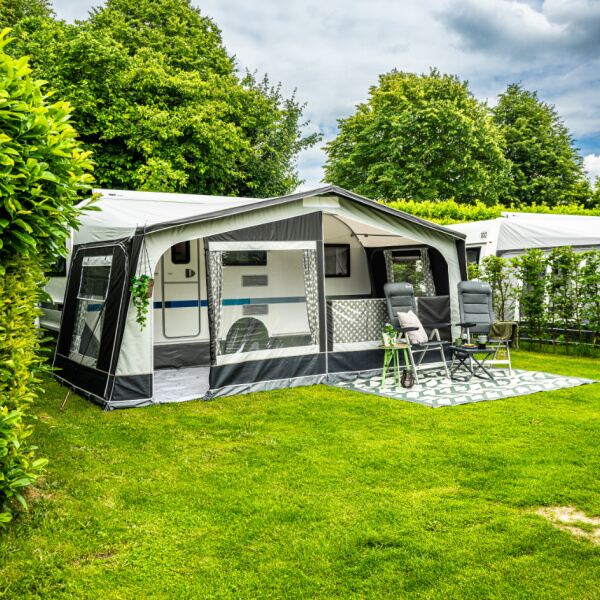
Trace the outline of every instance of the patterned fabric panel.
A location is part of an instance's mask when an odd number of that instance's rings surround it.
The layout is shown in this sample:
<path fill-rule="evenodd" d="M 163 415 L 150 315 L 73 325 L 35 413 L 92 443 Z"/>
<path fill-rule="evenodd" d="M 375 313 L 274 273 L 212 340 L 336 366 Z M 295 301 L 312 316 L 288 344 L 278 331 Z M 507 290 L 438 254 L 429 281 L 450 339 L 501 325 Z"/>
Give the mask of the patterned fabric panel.
<path fill-rule="evenodd" d="M 385 299 L 330 300 L 328 304 L 330 329 L 333 343 L 351 343 L 380 340 L 385 323 L 388 322 L 388 317 Z"/>

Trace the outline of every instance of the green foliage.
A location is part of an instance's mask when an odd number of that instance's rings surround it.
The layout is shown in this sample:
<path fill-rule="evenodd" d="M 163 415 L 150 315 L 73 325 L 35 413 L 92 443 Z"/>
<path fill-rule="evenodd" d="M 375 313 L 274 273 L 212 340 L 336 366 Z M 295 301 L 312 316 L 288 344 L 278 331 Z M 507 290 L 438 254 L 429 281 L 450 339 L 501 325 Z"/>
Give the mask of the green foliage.
<path fill-rule="evenodd" d="M 581 309 L 581 317 L 587 328 L 593 332 L 593 342 L 598 344 L 600 333 L 600 251 L 585 252 L 582 256 L 582 263 L 580 269 L 580 288 L 582 308 Z"/>
<path fill-rule="evenodd" d="M 3 52 L 8 40 L 6 28 L 0 34 L 0 380 L 0 523 L 10 520 L 16 501 L 25 506 L 24 489 L 35 481 L 47 461 L 35 457 L 35 447 L 29 444 L 28 439 L 32 431 L 28 416 L 31 404 L 40 391 L 38 374 L 42 367 L 39 334 L 36 324 L 43 283 L 42 269 L 65 250 L 64 243 L 81 212 L 75 205 L 79 194 L 89 189 L 91 164 L 88 153 L 82 150 L 70 121 L 71 108 L 67 102 L 49 100 L 52 94 L 44 89 L 43 82 L 34 80 L 26 58 L 14 59 Z"/>
<path fill-rule="evenodd" d="M 512 262 L 506 258 L 489 255 L 482 260 L 481 264 L 477 270 L 477 278 L 489 283 L 492 290 L 492 302 L 495 318 L 498 320 L 513 320 L 514 314 L 515 303 L 517 296 L 517 290 L 514 277 L 514 266 Z"/>
<path fill-rule="evenodd" d="M 15 509 L 15 500 L 25 508 L 24 489 L 34 482 L 43 469 L 47 461 L 41 458 L 35 458 L 36 447 L 30 444 L 29 439 L 32 429 L 28 415 L 31 404 L 41 390 L 39 376 L 43 361 L 40 354 L 39 330 L 34 325 L 39 312 L 37 308 L 41 295 L 42 272 L 34 259 L 20 258 L 5 264 L 5 271 L 0 277 L 0 524 L 10 520 Z"/>
<path fill-rule="evenodd" d="M 547 283 L 546 260 L 544 253 L 538 249 L 531 249 L 522 255 L 514 259 L 514 263 L 517 275 L 520 282 L 519 311 L 521 321 L 526 323 L 527 328 L 525 332 L 529 337 L 541 338 L 546 336 L 546 328 L 548 320 L 547 314 L 546 291 Z"/>
<path fill-rule="evenodd" d="M 590 203 L 591 190 L 584 173 L 581 157 L 573 145 L 573 139 L 554 107 L 539 100 L 536 93 L 525 90 L 518 84 L 512 84 L 500 95 L 498 103 L 492 110 L 494 121 L 501 130 L 505 139 L 506 157 L 512 163 L 511 174 L 512 185 L 508 194 L 500 199 L 506 203 L 518 203 L 526 206 L 536 203 L 544 203 L 550 206 L 573 203 Z"/>
<path fill-rule="evenodd" d="M 487 206 L 481 202 L 476 202 L 471 205 L 459 204 L 454 199 L 443 201 L 431 201 L 397 200 L 385 202 L 386 206 L 426 219 L 442 224 L 447 224 L 477 221 L 493 219 L 502 216 L 502 213 L 507 211 L 518 212 L 523 211 L 532 213 L 585 215 L 590 216 L 600 216 L 600 203 L 594 208 L 586 208 L 580 204 L 561 205 L 553 207 L 541 204 L 536 204 L 521 208 L 514 206 L 506 207 L 499 204 Z"/>
<path fill-rule="evenodd" d="M 153 280 L 151 276 L 144 274 L 132 277 L 130 289 L 133 306 L 136 310 L 136 321 L 142 330 L 146 326 L 147 322 L 150 299 L 152 291 Z"/>
<path fill-rule="evenodd" d="M 43 88 L 42 82 L 34 80 L 26 58 L 14 59 L 2 50 L 8 42 L 8 30 L 4 30 L 0 36 L 0 260 L 16 255 L 35 256 L 38 261 L 54 259 L 64 251 L 64 243 L 72 227 L 76 226 L 80 210 L 75 206 L 79 193 L 89 189 L 91 164 L 89 152 L 82 150 L 70 121 L 71 106 L 66 102 L 50 100 L 52 94 Z"/>
<path fill-rule="evenodd" d="M 571 247 L 560 247 L 552 249 L 546 259 L 547 269 L 547 292 L 549 304 L 549 322 L 552 327 L 564 329 L 580 327 L 580 293 L 579 268 L 582 255 L 574 252 Z"/>
<path fill-rule="evenodd" d="M 487 108 L 476 100 L 468 89 L 468 84 L 453 76 L 441 74 L 433 69 L 427 76 L 395 71 L 380 76 L 378 86 L 371 87 L 368 102 L 358 105 L 355 115 L 339 120 L 339 135 L 327 145 L 328 158 L 325 168 L 325 180 L 373 198 L 402 198 L 418 200 L 444 200 L 453 198 L 461 204 L 479 201 L 486 205 L 495 205 L 504 194 L 508 179 L 509 163 L 504 156 L 501 135 L 489 116 Z"/>
<path fill-rule="evenodd" d="M 0 0 L 0 28 L 11 27 L 26 19 L 47 18 L 51 17 L 53 13 L 49 0 Z"/>
<path fill-rule="evenodd" d="M 27 19 L 18 26 L 19 50 L 32 54 L 37 74 L 47 80 L 78 108 L 73 120 L 82 140 L 94 151 L 97 181 L 105 187 L 196 193 L 269 197 L 289 192 L 300 183 L 295 163 L 297 153 L 319 140 L 317 135 L 301 136 L 303 107 L 293 98 L 283 98 L 279 87 L 270 86 L 266 78 L 259 81 L 251 73 L 241 78 L 236 75 L 234 61 L 224 49 L 218 27 L 187 0 L 108 0 L 104 6 L 93 10 L 88 20 L 71 25 L 47 19 L 34 27 Z"/>

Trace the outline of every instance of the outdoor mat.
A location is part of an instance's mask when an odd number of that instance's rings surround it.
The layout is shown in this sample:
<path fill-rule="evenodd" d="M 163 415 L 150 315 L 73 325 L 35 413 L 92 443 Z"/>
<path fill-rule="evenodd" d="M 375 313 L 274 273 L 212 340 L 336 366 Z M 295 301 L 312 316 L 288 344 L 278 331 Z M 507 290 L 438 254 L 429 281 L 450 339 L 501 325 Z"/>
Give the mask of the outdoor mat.
<path fill-rule="evenodd" d="M 395 387 L 392 376 L 387 376 L 385 386 L 381 388 L 381 376 L 361 377 L 352 380 L 329 383 L 335 387 L 378 395 L 420 404 L 434 408 L 494 400 L 594 383 L 594 380 L 546 373 L 520 370 L 514 370 L 509 378 L 507 370 L 493 369 L 496 382 L 475 378 L 465 382 L 448 379 L 443 372 L 434 370 L 419 374 L 420 382 L 409 389 Z"/>

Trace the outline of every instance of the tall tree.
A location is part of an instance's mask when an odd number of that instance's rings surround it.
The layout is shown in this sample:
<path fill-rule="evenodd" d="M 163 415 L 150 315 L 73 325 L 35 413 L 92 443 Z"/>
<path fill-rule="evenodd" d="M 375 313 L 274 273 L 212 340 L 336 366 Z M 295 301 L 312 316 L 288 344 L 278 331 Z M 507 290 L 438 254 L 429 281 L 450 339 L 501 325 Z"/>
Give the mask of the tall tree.
<path fill-rule="evenodd" d="M 106 187 L 230 195 L 271 196 L 287 193 L 301 183 L 296 167 L 296 157 L 301 150 L 316 143 L 318 136 L 302 136 L 302 106 L 293 98 L 283 98 L 279 88 L 249 74 L 240 78 L 237 74 L 234 59 L 225 51 L 218 27 L 187 0 L 108 0 L 103 7 L 92 10 L 89 20 L 70 25 L 54 21 L 52 32 L 39 26 L 33 31 L 29 20 L 23 21 L 20 49 L 32 54 L 37 73 L 47 80 L 77 107 L 74 118 L 82 140 L 94 151 L 96 181 Z"/>
<path fill-rule="evenodd" d="M 11 27 L 25 19 L 30 18 L 49 18 L 54 14 L 50 4 L 49 0 L 0 0 L 0 29 L 7 27 Z"/>
<path fill-rule="evenodd" d="M 355 115 L 339 120 L 339 135 L 327 147 L 328 158 L 325 168 L 326 180 L 372 197 L 386 199 L 438 200 L 452 198 L 462 203 L 471 203 L 478 199 L 488 204 L 494 204 L 505 191 L 509 164 L 503 154 L 501 136 L 491 120 L 486 107 L 478 102 L 469 91 L 467 82 L 461 82 L 457 77 L 432 70 L 427 76 L 395 71 L 380 76 L 378 86 L 371 87 L 368 101 L 358 105 Z"/>
<path fill-rule="evenodd" d="M 505 139 L 505 155 L 512 162 L 511 174 L 512 184 L 511 195 L 502 199 L 524 205 L 545 203 L 551 206 L 575 202 L 588 204 L 591 193 L 590 185 L 585 176 L 581 157 L 574 147 L 571 135 L 554 107 L 540 100 L 535 92 L 525 90 L 518 84 L 511 84 L 504 93 L 500 95 L 497 106 L 493 108 L 493 119 L 501 130 Z"/>

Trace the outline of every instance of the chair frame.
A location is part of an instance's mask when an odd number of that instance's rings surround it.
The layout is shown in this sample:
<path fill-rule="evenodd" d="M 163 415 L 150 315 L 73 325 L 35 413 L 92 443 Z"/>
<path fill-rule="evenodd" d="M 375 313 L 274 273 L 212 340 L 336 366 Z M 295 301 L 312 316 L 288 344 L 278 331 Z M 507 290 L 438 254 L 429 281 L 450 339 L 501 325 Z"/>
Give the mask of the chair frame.
<path fill-rule="evenodd" d="M 445 348 L 449 343 L 440 339 L 439 328 L 449 327 L 451 323 L 422 323 L 423 327 L 430 330 L 428 337 L 428 342 L 422 345 L 412 343 L 408 334 L 413 331 L 417 331 L 419 327 L 402 327 L 396 315 L 401 310 L 394 310 L 391 301 L 391 290 L 395 289 L 404 290 L 403 296 L 410 299 L 409 308 L 418 316 L 418 312 L 413 287 L 410 283 L 404 282 L 400 283 L 385 283 L 384 290 L 389 317 L 395 329 L 400 332 L 399 342 L 407 344 L 408 348 L 408 356 L 415 379 L 415 383 L 419 384 L 419 377 L 418 372 L 437 368 L 439 363 L 421 365 L 426 353 L 433 351 L 440 352 L 441 363 L 448 378 L 450 379 L 450 374 L 444 352 Z"/>
<path fill-rule="evenodd" d="M 471 329 L 475 327 L 481 326 L 481 324 L 465 320 L 464 311 L 464 301 L 462 296 L 461 285 L 461 281 L 458 285 L 458 297 L 460 314 L 462 322 L 455 324 L 461 328 L 461 334 L 466 334 L 468 343 L 471 343 L 471 336 L 484 335 L 489 336 L 489 331 L 495 319 L 494 313 L 491 304 L 491 288 L 483 282 L 479 282 L 484 290 L 490 290 L 488 305 L 488 314 L 490 321 L 488 329 L 488 333 L 477 332 L 471 333 Z M 510 342 L 513 340 L 492 339 L 488 337 L 488 343 L 494 350 L 494 354 L 493 358 L 485 363 L 491 366 L 502 365 L 508 366 L 508 370 L 509 376 L 512 376 L 512 368 L 510 352 Z M 505 348 L 507 359 L 498 359 L 498 353 L 501 348 Z"/>

